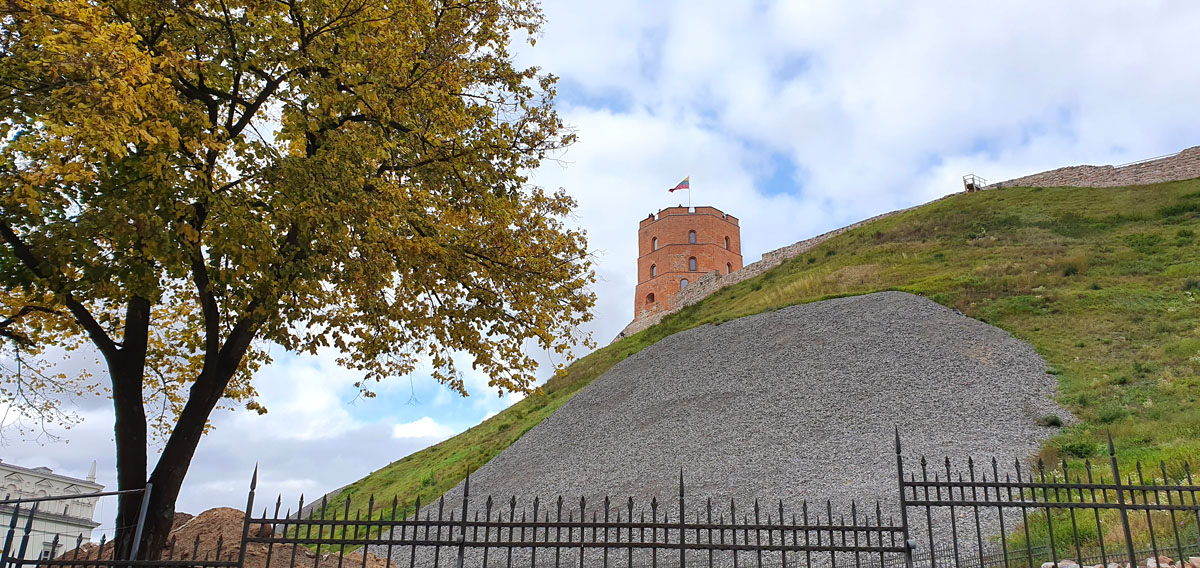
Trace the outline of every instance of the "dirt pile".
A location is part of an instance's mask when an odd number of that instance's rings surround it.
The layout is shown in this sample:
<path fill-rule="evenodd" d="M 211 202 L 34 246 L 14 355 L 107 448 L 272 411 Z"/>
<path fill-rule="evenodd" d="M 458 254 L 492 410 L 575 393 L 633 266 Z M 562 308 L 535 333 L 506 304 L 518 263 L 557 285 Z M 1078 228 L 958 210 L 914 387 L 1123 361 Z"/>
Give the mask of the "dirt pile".
<path fill-rule="evenodd" d="M 237 560 L 245 516 L 241 510 L 222 507 L 211 509 L 195 516 L 184 513 L 176 513 L 170 537 L 161 557 L 179 560 Z M 270 560 L 268 565 L 268 544 L 250 542 L 246 549 L 245 568 L 288 568 L 293 565 L 320 568 L 337 568 L 339 564 L 338 554 L 323 551 L 318 562 L 314 551 L 304 547 L 287 544 L 270 546 Z M 99 543 L 87 543 L 77 550 L 70 550 L 58 558 L 65 560 L 80 559 L 112 559 L 112 545 L 106 542 L 102 551 Z M 340 563 L 344 566 L 363 567 L 363 557 L 360 552 L 348 552 Z M 392 564 L 368 553 L 365 564 L 367 568 L 395 568 Z M 250 525 L 251 536 L 266 536 L 271 534 L 273 529 L 270 525 Z"/>

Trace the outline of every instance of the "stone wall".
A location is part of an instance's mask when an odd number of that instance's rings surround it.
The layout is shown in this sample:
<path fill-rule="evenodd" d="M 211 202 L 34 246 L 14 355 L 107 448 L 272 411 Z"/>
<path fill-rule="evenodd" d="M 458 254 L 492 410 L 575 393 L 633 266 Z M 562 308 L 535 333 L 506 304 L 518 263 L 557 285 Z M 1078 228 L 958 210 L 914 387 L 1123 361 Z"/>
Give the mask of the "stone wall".
<path fill-rule="evenodd" d="M 1174 155 L 1118 166 L 1107 165 L 1103 166 L 1082 165 L 1066 167 L 988 185 L 985 189 L 1005 187 L 1114 187 L 1149 184 L 1190 179 L 1200 177 L 1200 146 L 1186 149 Z"/>

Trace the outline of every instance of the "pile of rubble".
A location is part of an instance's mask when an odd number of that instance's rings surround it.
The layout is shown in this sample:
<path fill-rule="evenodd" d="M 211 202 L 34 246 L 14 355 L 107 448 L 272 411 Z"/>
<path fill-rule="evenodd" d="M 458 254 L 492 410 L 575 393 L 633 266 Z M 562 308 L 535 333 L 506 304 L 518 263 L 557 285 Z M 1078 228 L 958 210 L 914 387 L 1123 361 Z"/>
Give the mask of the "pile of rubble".
<path fill-rule="evenodd" d="M 214 508 L 195 516 L 184 513 L 176 513 L 168 542 L 161 555 L 162 559 L 187 560 L 237 560 L 244 523 L 243 511 L 230 508 Z M 289 544 L 278 544 L 270 546 L 270 559 L 268 565 L 268 544 L 250 542 L 247 546 L 244 568 L 288 568 L 295 566 L 322 568 L 337 568 L 341 566 L 364 567 L 362 552 L 347 552 L 340 562 L 338 551 L 323 551 L 318 561 L 313 550 Z M 63 560 L 112 559 L 112 545 L 106 543 L 102 551 L 99 543 L 88 543 L 59 557 Z M 394 568 L 393 564 L 385 561 L 372 554 L 367 554 L 365 568 Z M 254 536 L 268 536 L 273 530 L 272 526 L 252 524 L 249 533 Z"/>

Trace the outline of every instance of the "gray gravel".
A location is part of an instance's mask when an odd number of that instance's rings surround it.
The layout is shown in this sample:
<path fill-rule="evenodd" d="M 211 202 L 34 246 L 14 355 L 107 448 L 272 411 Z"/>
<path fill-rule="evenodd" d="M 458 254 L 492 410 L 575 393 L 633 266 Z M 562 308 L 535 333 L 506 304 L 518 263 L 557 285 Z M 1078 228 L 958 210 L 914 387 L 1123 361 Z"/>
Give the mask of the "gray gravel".
<path fill-rule="evenodd" d="M 757 498 L 795 510 L 802 499 L 838 506 L 882 500 L 886 515 L 896 513 L 897 494 L 893 428 L 899 426 L 908 471 L 919 472 L 917 461 L 923 454 L 938 460 L 999 457 L 1002 463 L 1029 456 L 1055 429 L 1036 425 L 1037 417 L 1053 413 L 1070 422 L 1070 415 L 1051 400 L 1056 381 L 1033 349 L 1002 330 L 964 316 L 924 298 L 900 292 L 886 292 L 801 305 L 675 334 L 616 365 L 470 477 L 472 502 L 481 504 L 486 496 L 517 496 L 523 506 L 538 495 L 545 501 L 561 495 L 577 508 L 581 495 L 596 503 L 606 495 L 644 503 L 656 495 L 674 517 L 677 506 L 679 469 L 683 470 L 689 503 L 699 505 L 705 497 L 727 505 L 730 498 L 748 506 Z M 447 494 L 447 505 L 461 502 L 461 485 Z"/>

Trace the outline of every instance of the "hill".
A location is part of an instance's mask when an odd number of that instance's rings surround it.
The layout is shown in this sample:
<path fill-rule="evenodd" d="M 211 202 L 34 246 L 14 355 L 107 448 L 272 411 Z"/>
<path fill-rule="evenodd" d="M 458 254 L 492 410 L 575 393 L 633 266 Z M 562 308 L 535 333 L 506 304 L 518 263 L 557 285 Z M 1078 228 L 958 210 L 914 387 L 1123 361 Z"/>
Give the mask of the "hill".
<path fill-rule="evenodd" d="M 1031 347 L 1001 330 L 964 316 L 924 298 L 900 292 L 882 292 L 805 304 L 676 333 L 619 363 L 470 477 L 474 495 L 517 496 L 525 502 L 537 495 L 549 503 L 559 494 L 599 502 L 605 495 L 644 502 L 677 494 L 681 467 L 692 498 L 748 503 L 761 496 L 797 504 L 803 499 L 829 498 L 848 509 L 851 500 L 895 502 L 893 427 L 899 426 L 911 455 L 997 457 L 1006 462 L 1029 455 L 1057 429 L 1044 425 L 1048 416 L 1068 417 L 1051 399 L 1057 381 Z"/>
<path fill-rule="evenodd" d="M 541 395 L 532 396 L 466 432 L 393 463 L 347 488 L 334 502 L 375 494 L 378 503 L 397 495 L 407 507 L 419 493 L 426 502 L 456 485 L 469 469 L 476 470 L 618 362 L 679 331 L 818 300 L 890 290 L 914 293 L 1003 329 L 1032 345 L 1058 375 L 1056 400 L 1081 420 L 1044 442 L 1039 455 L 1049 460 L 1100 456 L 1104 434 L 1111 430 L 1123 460 L 1155 461 L 1200 457 L 1200 310 L 1195 301 L 1200 289 L 1200 255 L 1195 234 L 1200 228 L 1200 179 L 1125 188 L 1006 188 L 957 195 L 856 227 L 757 277 L 723 289 L 701 301 L 665 318 L 661 323 L 582 358 L 570 367 L 566 376 L 549 381 Z"/>

